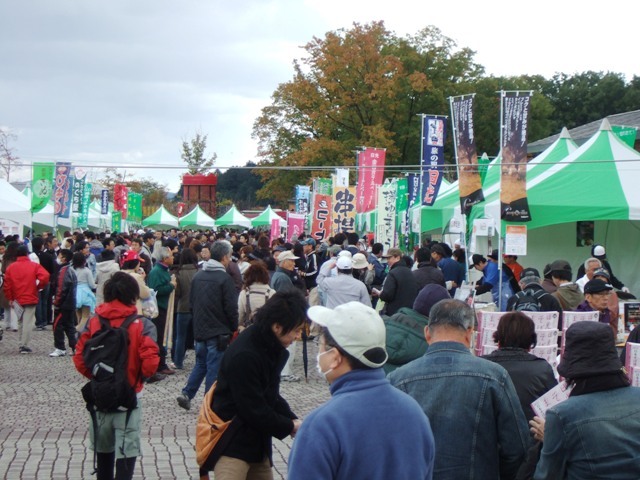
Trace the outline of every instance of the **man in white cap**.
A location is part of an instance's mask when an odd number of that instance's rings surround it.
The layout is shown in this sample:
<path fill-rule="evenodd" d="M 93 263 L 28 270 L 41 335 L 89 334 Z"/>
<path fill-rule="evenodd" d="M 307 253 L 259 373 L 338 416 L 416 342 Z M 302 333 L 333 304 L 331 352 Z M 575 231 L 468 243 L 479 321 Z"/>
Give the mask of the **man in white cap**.
<path fill-rule="evenodd" d="M 339 255 L 335 261 L 331 260 L 323 264 L 317 280 L 318 286 L 326 307 L 333 308 L 351 301 L 357 301 L 371 307 L 371 302 L 368 291 L 365 284 L 352 276 L 353 263 L 351 255 Z M 331 273 L 334 269 L 338 271 L 336 276 L 331 276 Z"/>
<path fill-rule="evenodd" d="M 385 480 L 393 478 L 432 479 L 434 460 L 434 439 L 428 419 L 416 401 L 404 393 L 394 389 L 385 377 L 382 368 L 387 359 L 385 347 L 385 329 L 383 321 L 373 309 L 358 302 L 349 302 L 332 310 L 321 306 L 310 307 L 307 316 L 323 328 L 319 339 L 318 370 L 330 384 L 332 399 L 311 413 L 301 425 L 289 456 L 288 475 L 289 480 L 305 479 L 346 479 L 365 478 L 369 480 Z"/>

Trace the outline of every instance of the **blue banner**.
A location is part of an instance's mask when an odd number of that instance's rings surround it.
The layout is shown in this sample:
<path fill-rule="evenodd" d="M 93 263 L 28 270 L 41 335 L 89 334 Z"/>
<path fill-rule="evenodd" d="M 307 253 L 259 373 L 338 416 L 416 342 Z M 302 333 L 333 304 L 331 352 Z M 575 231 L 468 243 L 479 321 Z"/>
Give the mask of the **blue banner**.
<path fill-rule="evenodd" d="M 310 186 L 296 185 L 295 189 L 296 195 L 296 213 L 303 214 L 309 214 L 310 192 Z"/>
<path fill-rule="evenodd" d="M 108 190 L 104 189 L 102 190 L 101 191 L 101 215 L 107 215 L 108 213 L 109 199 Z"/>
<path fill-rule="evenodd" d="M 422 204 L 428 206 L 432 206 L 436 200 L 443 176 L 444 154 L 444 146 L 446 135 L 445 117 L 427 116 L 423 117 L 423 142 L 421 167 L 422 177 L 421 181 L 422 187 Z"/>

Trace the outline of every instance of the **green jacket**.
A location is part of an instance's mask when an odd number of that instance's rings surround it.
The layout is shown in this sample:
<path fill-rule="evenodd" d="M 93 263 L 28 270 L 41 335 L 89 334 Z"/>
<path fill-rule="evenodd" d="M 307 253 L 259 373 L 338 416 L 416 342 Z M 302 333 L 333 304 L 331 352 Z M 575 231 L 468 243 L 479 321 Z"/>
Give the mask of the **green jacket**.
<path fill-rule="evenodd" d="M 383 367 L 385 372 L 388 373 L 403 365 L 412 361 L 422 356 L 426 353 L 428 346 L 424 334 L 424 329 L 428 322 L 428 318 L 414 310 L 409 308 L 403 307 L 396 313 L 390 317 L 382 315 L 386 330 L 386 349 L 389 357 L 387 362 Z"/>
<path fill-rule="evenodd" d="M 147 280 L 147 285 L 158 293 L 156 298 L 159 308 L 166 310 L 168 309 L 168 303 L 171 292 L 175 289 L 171 282 L 171 276 L 167 267 L 157 262 L 150 271 Z"/>

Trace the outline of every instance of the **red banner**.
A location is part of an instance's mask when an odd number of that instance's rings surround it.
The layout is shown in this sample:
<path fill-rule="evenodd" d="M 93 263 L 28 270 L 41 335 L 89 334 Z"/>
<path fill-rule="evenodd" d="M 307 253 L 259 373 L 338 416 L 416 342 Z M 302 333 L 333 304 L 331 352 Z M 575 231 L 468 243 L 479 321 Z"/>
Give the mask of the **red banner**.
<path fill-rule="evenodd" d="M 184 202 L 180 202 L 178 203 L 177 204 L 177 216 L 180 217 L 183 215 L 186 205 Z"/>
<path fill-rule="evenodd" d="M 280 221 L 281 220 L 273 218 L 271 222 L 271 234 L 270 239 L 273 241 L 275 239 L 280 237 Z"/>
<path fill-rule="evenodd" d="M 302 214 L 297 214 L 289 213 L 287 221 L 287 241 L 293 243 L 298 240 L 298 237 L 304 232 L 305 220 L 306 215 Z"/>
<path fill-rule="evenodd" d="M 314 197 L 314 201 L 312 217 L 311 235 L 316 241 L 320 242 L 329 237 L 331 233 L 331 207 L 332 195 L 324 195 L 316 194 Z"/>
<path fill-rule="evenodd" d="M 122 212 L 122 219 L 127 219 L 128 203 L 128 189 L 126 185 L 120 184 L 116 184 L 114 187 L 114 211 Z"/>
<path fill-rule="evenodd" d="M 377 195 L 376 192 L 377 187 L 381 185 L 383 180 L 386 150 L 367 147 L 364 151 L 359 153 L 358 158 L 358 168 L 357 197 L 356 208 L 358 213 L 367 212 L 373 210 L 376 206 Z"/>

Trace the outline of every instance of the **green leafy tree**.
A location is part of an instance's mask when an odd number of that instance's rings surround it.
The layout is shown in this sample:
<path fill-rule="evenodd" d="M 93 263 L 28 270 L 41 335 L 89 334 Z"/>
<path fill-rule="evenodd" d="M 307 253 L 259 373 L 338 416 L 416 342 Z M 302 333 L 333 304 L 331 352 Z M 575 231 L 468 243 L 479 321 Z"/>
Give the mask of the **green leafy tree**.
<path fill-rule="evenodd" d="M 362 145 L 387 149 L 387 165 L 417 164 L 419 155 L 420 127 L 419 113 L 442 113 L 448 110 L 447 97 L 482 74 L 482 68 L 473 62 L 473 51 L 466 49 L 456 50 L 456 44 L 434 27 L 426 28 L 414 36 L 400 38 L 385 28 L 382 21 L 365 25 L 355 24 L 351 29 L 328 32 L 324 38 L 315 38 L 305 46 L 306 56 L 294 62 L 294 79 L 278 86 L 272 97 L 272 104 L 264 108 L 255 123 L 253 133 L 259 144 L 259 155 L 262 163 L 280 166 L 321 166 L 354 165 L 355 149 Z M 293 170 L 258 170 L 265 186 L 257 193 L 259 198 L 272 197 L 282 202 L 288 199 L 295 184 L 308 182 L 311 177 L 322 173 L 311 169 L 307 171 Z"/>
<path fill-rule="evenodd" d="M 207 136 L 197 132 L 194 138 L 189 141 L 184 140 L 182 144 L 182 151 L 181 158 L 187 165 L 188 169 L 188 173 L 193 175 L 198 174 L 206 174 L 214 165 L 218 155 L 214 152 L 211 156 L 207 157 L 205 153 L 206 148 Z"/>
<path fill-rule="evenodd" d="M 249 209 L 258 206 L 265 206 L 270 203 L 268 199 L 257 200 L 256 194 L 263 184 L 260 176 L 255 173 L 251 168 L 257 165 L 252 162 L 248 162 L 244 168 L 230 168 L 226 172 L 218 174 L 217 195 L 219 201 L 225 200 L 229 200 L 241 210 Z"/>
<path fill-rule="evenodd" d="M 167 198 L 167 185 L 154 181 L 151 177 L 133 178 L 133 174 L 111 167 L 105 169 L 104 173 L 98 181 L 103 187 L 113 192 L 115 184 L 124 184 L 132 192 L 138 193 L 143 195 L 143 202 L 148 206 L 158 206 L 163 205 L 167 206 L 170 203 Z"/>

